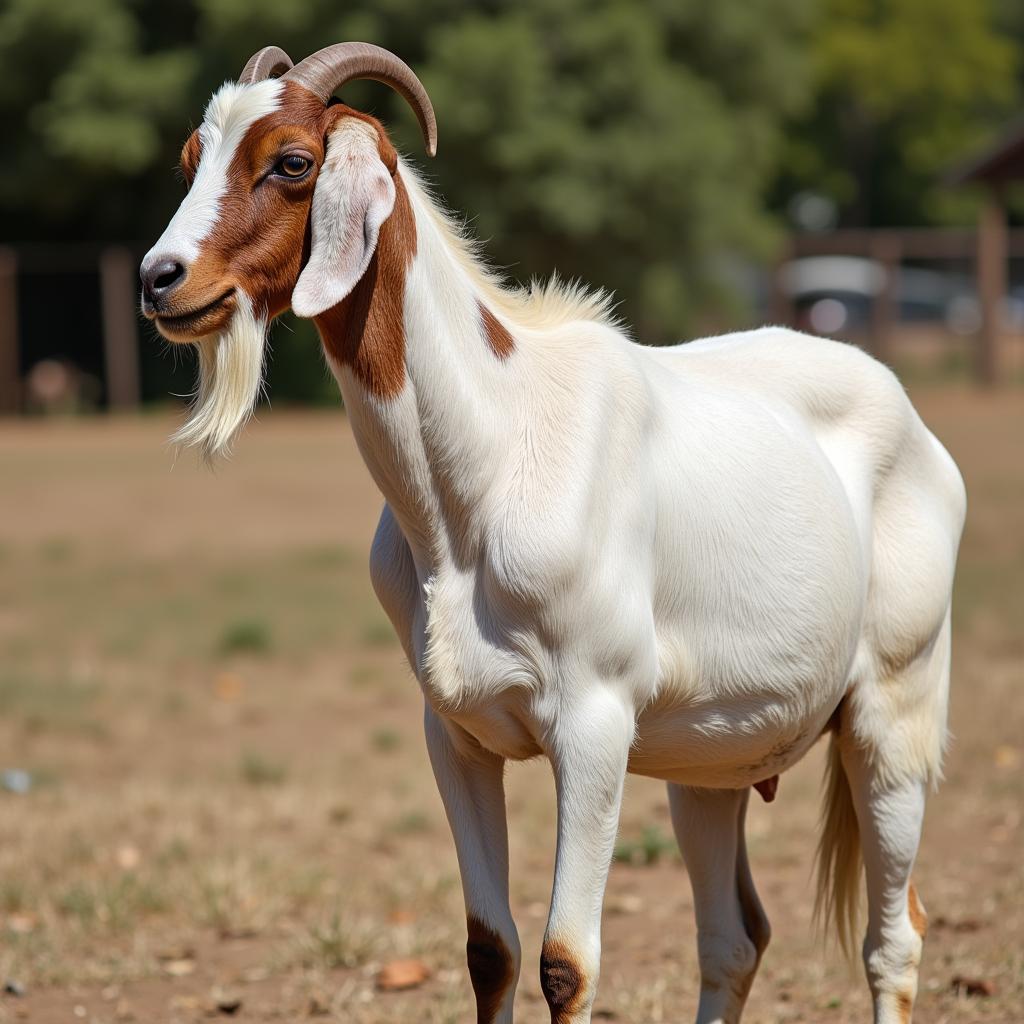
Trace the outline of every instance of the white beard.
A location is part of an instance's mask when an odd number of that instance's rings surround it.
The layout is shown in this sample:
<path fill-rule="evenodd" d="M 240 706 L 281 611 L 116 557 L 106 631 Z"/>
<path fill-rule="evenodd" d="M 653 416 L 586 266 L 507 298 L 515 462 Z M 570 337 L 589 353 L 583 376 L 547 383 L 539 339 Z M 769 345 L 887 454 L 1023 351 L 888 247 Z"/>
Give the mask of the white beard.
<path fill-rule="evenodd" d="M 199 372 L 197 394 L 188 420 L 170 439 L 175 445 L 200 448 L 206 459 L 229 455 L 232 441 L 251 415 L 263 388 L 263 366 L 267 321 L 256 317 L 249 297 L 239 289 L 237 293 L 237 307 L 226 331 L 195 342 L 199 357 Z"/>

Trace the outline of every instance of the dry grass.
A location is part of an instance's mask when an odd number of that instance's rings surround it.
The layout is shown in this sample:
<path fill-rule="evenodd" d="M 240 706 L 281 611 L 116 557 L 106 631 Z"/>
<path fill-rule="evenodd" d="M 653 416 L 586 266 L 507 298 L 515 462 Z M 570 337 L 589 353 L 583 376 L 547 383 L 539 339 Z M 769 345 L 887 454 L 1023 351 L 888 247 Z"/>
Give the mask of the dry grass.
<path fill-rule="evenodd" d="M 370 590 L 364 562 L 379 504 L 341 415 L 332 415 L 268 415 L 248 432 L 235 461 L 211 474 L 183 458 L 171 470 L 163 419 L 4 425 L 0 438 L 0 769 L 26 769 L 34 782 L 26 795 L 0 790 L 0 980 L 15 979 L 28 989 L 24 998 L 0 997 L 0 1021 L 189 1021 L 205 1019 L 225 992 L 242 999 L 238 1020 L 302 1020 L 311 1014 L 349 1024 L 471 1020 L 459 884 L 450 840 L 419 736 L 419 698 Z M 955 741 L 945 787 L 932 804 L 916 880 L 932 919 L 917 1021 L 1015 1021 L 1024 1002 L 1021 819 L 1024 651 L 1024 404 L 1018 394 L 993 398 L 948 391 L 918 395 L 922 412 L 965 469 L 972 501 L 956 611 Z M 631 779 L 606 916 L 602 1019 L 630 1024 L 687 1019 L 695 1006 L 696 967 L 690 895 L 684 869 L 664 837 L 671 834 L 660 786 Z M 750 855 L 776 935 L 750 999 L 749 1022 L 868 1020 L 866 990 L 811 933 L 808 883 L 822 758 L 819 750 L 783 779 L 778 801 L 751 810 Z M 552 870 L 553 802 L 547 768 L 536 762 L 510 771 L 514 903 L 527 951 L 520 997 L 523 1020 L 546 1020 L 535 968 Z M 379 963 L 406 955 L 422 958 L 434 973 L 424 988 L 383 995 L 372 984 Z M 988 977 L 997 987 L 992 998 L 959 999 L 950 988 L 955 974 Z"/>

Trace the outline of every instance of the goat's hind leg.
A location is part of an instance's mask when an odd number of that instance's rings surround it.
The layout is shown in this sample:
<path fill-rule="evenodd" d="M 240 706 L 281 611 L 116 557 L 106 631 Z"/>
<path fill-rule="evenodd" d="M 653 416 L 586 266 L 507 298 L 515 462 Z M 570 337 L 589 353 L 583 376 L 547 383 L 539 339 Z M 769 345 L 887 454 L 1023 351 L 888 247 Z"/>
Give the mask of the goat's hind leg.
<path fill-rule="evenodd" d="M 926 781 L 911 780 L 894 783 L 882 782 L 862 749 L 843 745 L 842 756 L 859 825 L 868 901 L 868 925 L 863 947 L 864 964 L 873 999 L 875 1024 L 910 1024 L 927 919 L 910 877 L 918 847 L 925 808 Z"/>
<path fill-rule="evenodd" d="M 674 830 L 690 876 L 693 889 L 701 979 L 697 1024 L 738 1024 L 758 966 L 770 937 L 770 928 L 752 881 L 745 845 L 744 826 L 749 790 L 696 789 L 669 783 L 668 790 Z"/>
<path fill-rule="evenodd" d="M 868 901 L 868 923 L 863 948 L 864 964 L 873 999 L 875 1024 L 910 1024 L 927 921 L 927 917 L 910 878 L 919 844 L 929 782 L 939 775 L 945 725 L 950 656 L 950 621 L 948 611 L 935 636 L 910 663 L 880 679 L 861 683 L 843 706 L 837 743 L 859 829 Z"/>

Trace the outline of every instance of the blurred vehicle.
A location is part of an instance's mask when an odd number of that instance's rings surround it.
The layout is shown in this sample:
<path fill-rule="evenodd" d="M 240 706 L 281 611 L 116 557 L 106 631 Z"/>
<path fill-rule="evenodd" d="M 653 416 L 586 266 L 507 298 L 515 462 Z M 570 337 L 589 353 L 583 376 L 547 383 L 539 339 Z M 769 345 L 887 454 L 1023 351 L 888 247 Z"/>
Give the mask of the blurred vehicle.
<path fill-rule="evenodd" d="M 795 310 L 797 326 L 812 333 L 830 335 L 866 331 L 870 326 L 872 305 L 887 287 L 888 269 L 879 261 L 862 257 L 829 255 L 799 258 L 785 263 L 780 269 L 780 286 Z M 980 310 L 971 279 L 964 274 L 901 266 L 895 281 L 896 318 L 901 323 L 941 327 L 957 335 L 971 335 L 980 328 Z M 1024 294 L 1014 304 L 1024 314 Z"/>

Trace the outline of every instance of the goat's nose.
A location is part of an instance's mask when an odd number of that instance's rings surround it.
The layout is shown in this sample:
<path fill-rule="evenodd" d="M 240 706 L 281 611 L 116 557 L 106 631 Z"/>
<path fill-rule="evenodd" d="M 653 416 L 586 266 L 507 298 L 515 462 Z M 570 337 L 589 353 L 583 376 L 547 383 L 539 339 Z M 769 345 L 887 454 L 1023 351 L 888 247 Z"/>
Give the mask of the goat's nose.
<path fill-rule="evenodd" d="M 155 303 L 167 297 L 184 280 L 186 272 L 184 265 L 176 259 L 170 258 L 156 261 L 152 264 L 142 266 L 140 273 L 145 297 L 151 302 Z"/>

